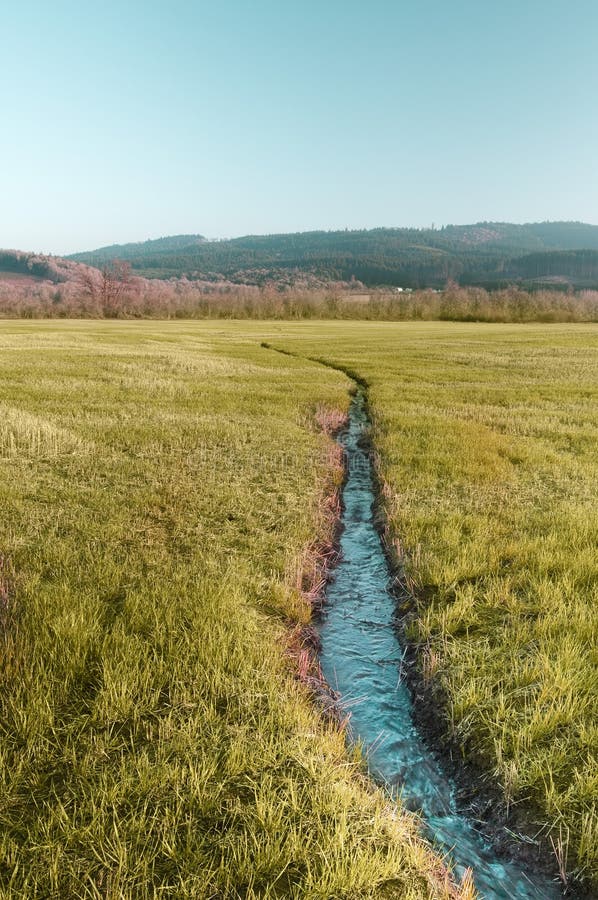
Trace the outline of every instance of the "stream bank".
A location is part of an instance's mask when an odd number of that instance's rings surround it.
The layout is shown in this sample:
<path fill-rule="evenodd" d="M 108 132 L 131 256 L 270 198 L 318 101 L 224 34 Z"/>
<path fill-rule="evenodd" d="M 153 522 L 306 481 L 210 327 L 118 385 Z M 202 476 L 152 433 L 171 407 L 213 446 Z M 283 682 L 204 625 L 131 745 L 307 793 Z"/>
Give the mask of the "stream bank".
<path fill-rule="evenodd" d="M 349 739 L 363 746 L 370 774 L 393 796 L 399 798 L 405 807 L 421 814 L 426 834 L 442 852 L 447 853 L 458 877 L 471 867 L 479 896 L 485 900 L 555 900 L 563 895 L 559 881 L 531 865 L 531 859 L 517 859 L 505 849 L 502 853 L 480 828 L 481 823 L 466 815 L 460 806 L 458 786 L 429 746 L 419 727 L 405 673 L 405 659 L 408 649 L 400 640 L 396 627 L 396 597 L 393 591 L 393 576 L 379 533 L 375 516 L 376 486 L 373 464 L 364 442 L 369 423 L 364 385 L 360 385 L 351 404 L 349 427 L 337 437 L 344 452 L 346 465 L 339 560 L 326 591 L 326 604 L 318 627 L 321 643 L 320 662 L 325 679 L 339 695 L 343 709 L 349 716 Z"/>

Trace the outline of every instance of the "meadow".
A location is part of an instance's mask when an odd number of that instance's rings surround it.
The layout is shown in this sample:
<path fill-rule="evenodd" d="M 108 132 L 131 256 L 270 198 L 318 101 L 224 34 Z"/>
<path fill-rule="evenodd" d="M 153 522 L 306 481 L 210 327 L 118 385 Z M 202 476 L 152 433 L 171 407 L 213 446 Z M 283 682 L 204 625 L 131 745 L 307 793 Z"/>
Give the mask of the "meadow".
<path fill-rule="evenodd" d="M 331 530 L 323 501 L 340 479 L 329 437 L 317 426 L 347 409 L 351 381 L 336 365 L 365 379 L 390 537 L 414 599 L 409 614 L 409 635 L 419 645 L 422 674 L 439 696 L 438 715 L 461 748 L 501 785 L 507 804 L 527 804 L 567 871 L 598 879 L 596 674 L 598 418 L 598 327 L 591 325 L 503 325 L 366 322 L 4 322 L 0 324 L 0 516 L 2 664 L 0 726 L 0 893 L 7 897 L 444 897 L 452 891 L 438 862 L 415 834 L 414 825 L 362 777 L 359 755 L 348 752 L 341 732 L 318 715 L 307 686 L 297 679 L 296 637 L 311 615 L 305 589 L 306 551 Z"/>
<path fill-rule="evenodd" d="M 455 895 L 437 858 L 417 836 L 415 825 L 363 777 L 359 756 L 347 750 L 342 731 L 318 714 L 309 685 L 296 676 L 306 660 L 300 629 L 308 621 L 314 541 L 330 539 L 331 521 L 325 498 L 333 496 L 341 476 L 330 438 L 316 423 L 334 422 L 348 407 L 350 381 L 343 374 L 261 349 L 258 336 L 233 325 L 208 328 L 190 323 L 4 323 L 0 327 L 0 877 L 0 896 L 42 898 L 188 897 L 193 898 L 441 898 Z"/>

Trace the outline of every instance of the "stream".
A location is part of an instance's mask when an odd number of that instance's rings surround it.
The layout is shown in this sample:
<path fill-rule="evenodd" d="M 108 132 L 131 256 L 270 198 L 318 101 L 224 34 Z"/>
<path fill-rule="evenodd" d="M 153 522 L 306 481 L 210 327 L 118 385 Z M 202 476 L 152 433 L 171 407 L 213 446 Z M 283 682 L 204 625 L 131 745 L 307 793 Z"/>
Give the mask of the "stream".
<path fill-rule="evenodd" d="M 350 714 L 349 726 L 350 740 L 362 744 L 371 775 L 394 796 L 400 796 L 403 806 L 422 815 L 425 835 L 444 854 L 448 854 L 454 873 L 461 878 L 467 866 L 471 868 L 479 897 L 488 900 L 552 900 L 563 896 L 559 884 L 525 869 L 525 864 L 498 856 L 491 843 L 475 828 L 475 822 L 458 811 L 455 786 L 425 743 L 414 722 L 411 695 L 401 676 L 402 649 L 393 622 L 396 609 L 391 573 L 373 517 L 374 483 L 370 455 L 360 447 L 360 439 L 368 424 L 364 393 L 359 390 L 352 402 L 349 426 L 338 439 L 346 454 L 347 478 L 343 492 L 342 534 L 340 541 L 341 557 L 328 587 L 323 617 L 319 629 L 322 647 L 320 661 L 327 683 L 339 693 L 342 708 Z"/>

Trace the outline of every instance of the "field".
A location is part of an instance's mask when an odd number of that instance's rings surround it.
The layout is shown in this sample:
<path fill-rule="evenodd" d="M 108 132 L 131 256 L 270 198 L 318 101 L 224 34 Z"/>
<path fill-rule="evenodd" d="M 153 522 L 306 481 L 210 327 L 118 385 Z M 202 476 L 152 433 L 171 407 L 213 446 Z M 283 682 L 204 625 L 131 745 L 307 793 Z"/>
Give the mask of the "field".
<path fill-rule="evenodd" d="M 342 734 L 319 719 L 306 687 L 294 677 L 293 635 L 310 611 L 298 587 L 315 536 L 329 529 L 322 500 L 340 474 L 330 464 L 331 441 L 315 425 L 331 410 L 348 408 L 348 380 L 339 373 L 263 350 L 255 337 L 234 326 L 207 329 L 187 324 L 12 323 L 0 326 L 0 614 L 2 661 L 0 688 L 0 893 L 2 897 L 118 898 L 122 897 L 271 898 L 445 897 L 445 879 L 437 860 L 415 837 L 415 827 L 362 779 L 359 762 L 346 751 Z"/>
<path fill-rule="evenodd" d="M 468 753 L 497 777 L 510 804 L 529 797 L 551 832 L 564 867 L 598 879 L 596 613 L 598 520 L 594 492 L 598 477 L 598 327 L 590 325 L 499 325 L 357 322 L 7 322 L 0 323 L 0 519 L 2 662 L 0 738 L 0 893 L 7 897 L 443 897 L 447 891 L 438 863 L 414 834 L 413 826 L 360 777 L 359 760 L 346 751 L 342 735 L 319 719 L 305 686 L 295 678 L 292 636 L 310 613 L 298 586 L 314 537 L 327 533 L 322 498 L 332 490 L 331 441 L 315 424 L 325 410 L 347 410 L 350 378 L 307 357 L 351 370 L 366 380 L 389 526 L 418 604 L 410 633 L 421 645 L 424 674 L 445 696 L 447 726 Z M 262 340 L 299 358 L 261 348 Z"/>

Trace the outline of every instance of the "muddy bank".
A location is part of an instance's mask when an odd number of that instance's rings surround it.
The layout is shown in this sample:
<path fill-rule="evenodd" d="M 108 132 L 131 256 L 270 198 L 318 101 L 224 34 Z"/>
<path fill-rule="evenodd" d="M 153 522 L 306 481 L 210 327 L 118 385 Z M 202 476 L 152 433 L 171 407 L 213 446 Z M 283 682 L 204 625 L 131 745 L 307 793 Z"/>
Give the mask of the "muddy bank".
<path fill-rule="evenodd" d="M 334 441 L 327 462 L 328 473 L 322 486 L 318 514 L 317 537 L 305 548 L 298 562 L 294 586 L 307 606 L 312 620 L 319 616 L 326 598 L 326 588 L 332 572 L 338 563 L 342 508 L 341 494 L 345 478 L 343 451 L 335 439 L 347 428 L 349 421 L 348 413 L 321 407 L 315 413 L 315 421 L 321 431 L 329 438 Z M 337 692 L 333 690 L 324 677 L 320 664 L 321 643 L 317 628 L 312 624 L 294 624 L 289 622 L 289 630 L 285 638 L 287 654 L 292 658 L 295 676 L 309 691 L 323 718 L 343 728 L 344 718 Z"/>

